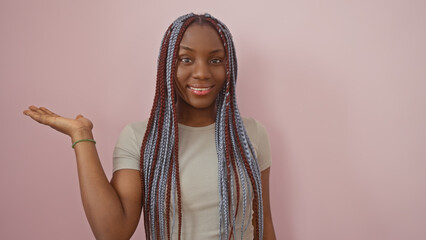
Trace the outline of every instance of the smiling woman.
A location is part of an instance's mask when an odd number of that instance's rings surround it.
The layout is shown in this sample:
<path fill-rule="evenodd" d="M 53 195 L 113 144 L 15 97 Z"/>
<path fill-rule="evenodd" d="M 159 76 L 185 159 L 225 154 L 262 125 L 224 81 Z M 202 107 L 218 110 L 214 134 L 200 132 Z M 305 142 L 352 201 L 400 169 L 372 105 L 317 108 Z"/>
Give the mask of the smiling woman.
<path fill-rule="evenodd" d="M 269 202 L 269 172 L 271 161 L 269 142 L 265 128 L 254 119 L 241 117 L 236 102 L 235 91 L 237 64 L 231 34 L 225 25 L 208 14 L 202 15 L 188 14 L 178 18 L 167 30 L 162 43 L 158 65 L 156 92 L 150 117 L 144 121 L 128 125 L 123 130 L 114 149 L 114 173 L 110 183 L 106 177 L 97 153 L 92 133 L 93 123 L 80 114 L 74 119 L 64 118 L 45 108 L 32 106 L 23 113 L 41 123 L 45 124 L 71 137 L 76 155 L 83 206 L 93 232 L 97 239 L 129 239 L 136 229 L 143 209 L 146 239 L 275 239 Z"/>

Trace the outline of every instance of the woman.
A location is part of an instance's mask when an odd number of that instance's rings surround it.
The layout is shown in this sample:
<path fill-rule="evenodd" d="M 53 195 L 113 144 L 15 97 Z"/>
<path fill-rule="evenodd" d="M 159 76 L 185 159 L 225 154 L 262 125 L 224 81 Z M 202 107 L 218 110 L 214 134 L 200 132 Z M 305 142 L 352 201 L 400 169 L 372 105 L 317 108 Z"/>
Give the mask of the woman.
<path fill-rule="evenodd" d="M 241 117 L 236 104 L 235 89 L 237 66 L 231 34 L 223 23 L 207 14 L 201 15 L 187 14 L 174 21 L 163 38 L 158 64 L 156 92 L 153 106 L 149 120 L 128 125 L 123 129 L 114 151 L 114 172 L 110 183 L 107 179 L 100 163 L 92 133 L 93 123 L 80 114 L 74 119 L 64 118 L 42 107 L 30 106 L 24 113 L 37 121 L 70 136 L 75 149 L 83 207 L 96 239 L 129 239 L 137 227 L 143 207 L 146 239 L 275 239 L 269 203 L 269 174 L 270 158 L 268 138 L 264 127 L 254 119 Z"/>

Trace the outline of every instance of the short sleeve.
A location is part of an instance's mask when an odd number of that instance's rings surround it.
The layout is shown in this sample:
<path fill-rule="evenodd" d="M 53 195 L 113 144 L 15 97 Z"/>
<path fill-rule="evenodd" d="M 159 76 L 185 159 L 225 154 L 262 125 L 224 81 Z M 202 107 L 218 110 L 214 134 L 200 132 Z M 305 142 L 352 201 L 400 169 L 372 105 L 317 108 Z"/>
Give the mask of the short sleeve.
<path fill-rule="evenodd" d="M 250 140 L 255 150 L 259 166 L 260 172 L 270 167 L 272 161 L 271 156 L 271 152 L 269 139 L 267 131 L 264 125 L 252 118 L 243 118 L 244 124 Z"/>
<path fill-rule="evenodd" d="M 142 142 L 143 135 L 147 125 L 141 122 L 127 125 L 121 132 L 115 146 L 113 153 L 113 172 L 122 169 L 129 169 L 140 170 L 140 150 Z"/>

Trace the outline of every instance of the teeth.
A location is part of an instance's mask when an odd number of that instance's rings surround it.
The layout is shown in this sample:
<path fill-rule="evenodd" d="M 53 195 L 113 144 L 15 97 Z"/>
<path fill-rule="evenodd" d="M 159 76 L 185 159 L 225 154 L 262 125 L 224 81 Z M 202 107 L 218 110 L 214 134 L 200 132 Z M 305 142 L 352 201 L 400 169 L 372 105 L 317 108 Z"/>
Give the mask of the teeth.
<path fill-rule="evenodd" d="M 209 87 L 205 88 L 201 88 L 189 87 L 191 89 L 198 91 L 205 91 L 211 88 Z"/>

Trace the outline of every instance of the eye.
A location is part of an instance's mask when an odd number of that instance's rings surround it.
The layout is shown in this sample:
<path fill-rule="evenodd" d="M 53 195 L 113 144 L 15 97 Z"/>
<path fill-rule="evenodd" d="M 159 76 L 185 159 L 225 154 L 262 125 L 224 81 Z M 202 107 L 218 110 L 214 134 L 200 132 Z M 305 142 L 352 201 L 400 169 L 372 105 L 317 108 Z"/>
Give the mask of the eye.
<path fill-rule="evenodd" d="M 214 58 L 216 59 L 213 59 L 212 58 L 211 63 L 215 64 L 219 64 L 222 63 L 222 59 Z"/>
<path fill-rule="evenodd" d="M 193 61 L 189 58 L 185 57 L 181 58 L 180 57 L 180 61 L 184 63 L 190 63 Z"/>

